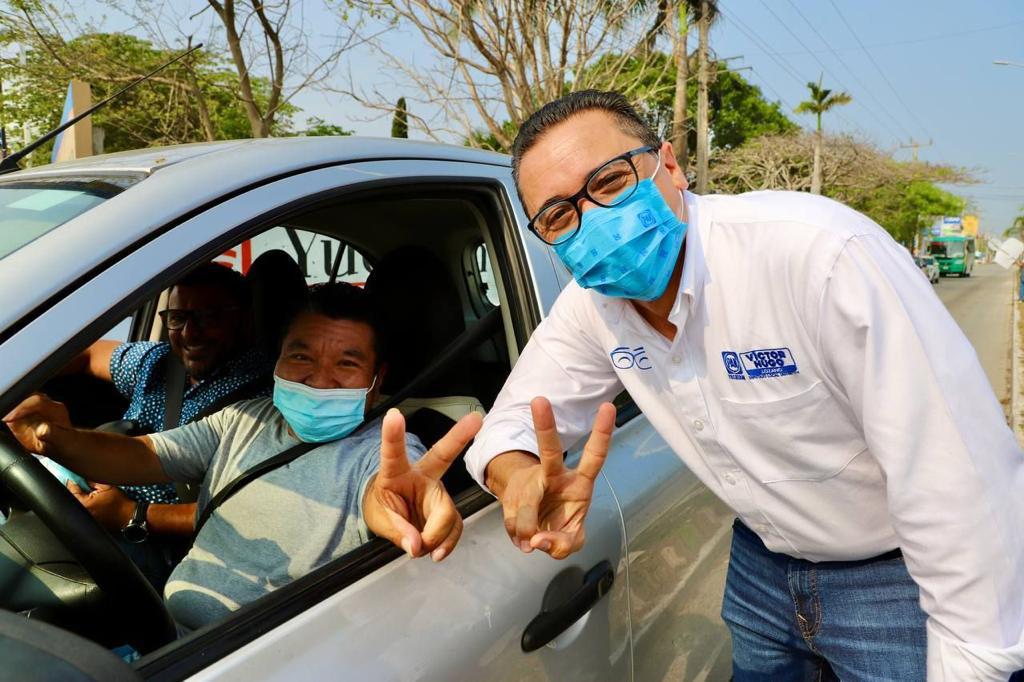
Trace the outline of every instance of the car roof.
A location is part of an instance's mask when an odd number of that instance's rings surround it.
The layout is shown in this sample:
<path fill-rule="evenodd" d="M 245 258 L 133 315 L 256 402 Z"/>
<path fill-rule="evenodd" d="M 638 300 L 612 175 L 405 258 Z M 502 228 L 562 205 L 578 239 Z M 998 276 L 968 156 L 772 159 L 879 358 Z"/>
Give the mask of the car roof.
<path fill-rule="evenodd" d="M 34 308 L 163 225 L 234 192 L 293 173 L 320 167 L 370 160 L 439 160 L 510 167 L 509 156 L 461 146 L 388 138 L 348 137 L 296 137 L 190 144 L 108 154 L 28 169 L 0 176 L 0 184 L 46 178 L 141 174 L 145 178 L 112 198 L 29 243 L 0 260 L 0 334 Z M 31 277 L 31 287 L 24 287 L 26 277 Z"/>
<path fill-rule="evenodd" d="M 259 175 L 272 176 L 293 170 L 295 158 L 301 158 L 304 166 L 375 159 L 437 159 L 503 165 L 510 165 L 510 158 L 503 154 L 461 146 L 403 139 L 344 136 L 306 137 L 272 138 L 185 144 L 119 152 L 31 168 L 14 174 L 0 177 L 0 181 L 16 178 L 20 180 L 43 176 L 139 172 L 148 174 L 177 164 L 194 163 L 202 157 L 209 157 L 201 161 L 219 165 L 223 172 L 240 171 Z"/>

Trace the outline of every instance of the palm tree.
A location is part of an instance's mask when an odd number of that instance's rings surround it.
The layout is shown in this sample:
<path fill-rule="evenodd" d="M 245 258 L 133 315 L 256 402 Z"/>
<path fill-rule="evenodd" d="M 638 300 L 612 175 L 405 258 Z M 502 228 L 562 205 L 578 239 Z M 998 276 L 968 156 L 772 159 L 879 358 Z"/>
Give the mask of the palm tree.
<path fill-rule="evenodd" d="M 812 96 L 810 100 L 802 101 L 795 109 L 795 113 L 808 113 L 815 114 L 817 119 L 817 133 L 814 152 L 811 193 L 820 195 L 822 182 L 821 173 L 821 149 L 823 141 L 822 115 L 836 106 L 848 104 L 852 101 L 852 97 L 846 92 L 836 92 L 822 87 L 823 73 L 817 83 L 811 82 L 806 83 Z"/>

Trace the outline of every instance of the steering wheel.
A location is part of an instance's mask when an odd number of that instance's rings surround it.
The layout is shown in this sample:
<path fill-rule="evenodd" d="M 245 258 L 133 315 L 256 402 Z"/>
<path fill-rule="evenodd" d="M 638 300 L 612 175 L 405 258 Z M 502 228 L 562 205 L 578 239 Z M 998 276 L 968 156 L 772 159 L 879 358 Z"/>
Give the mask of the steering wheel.
<path fill-rule="evenodd" d="M 90 575 L 114 609 L 114 617 L 131 624 L 124 634 L 128 642 L 141 653 L 149 652 L 176 639 L 176 629 L 162 599 L 137 567 L 112 538 L 74 497 L 32 454 L 26 452 L 5 429 L 0 435 L 0 484 L 38 517 L 63 544 L 67 550 Z"/>

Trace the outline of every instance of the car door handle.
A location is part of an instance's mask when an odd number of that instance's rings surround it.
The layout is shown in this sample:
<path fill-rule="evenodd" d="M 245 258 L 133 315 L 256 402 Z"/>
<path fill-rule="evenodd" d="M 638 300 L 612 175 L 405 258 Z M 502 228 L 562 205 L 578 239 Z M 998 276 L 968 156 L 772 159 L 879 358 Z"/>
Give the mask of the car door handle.
<path fill-rule="evenodd" d="M 569 599 L 550 611 L 542 611 L 526 626 L 521 639 L 521 647 L 524 652 L 528 653 L 545 646 L 583 617 L 610 589 L 614 581 L 614 569 L 607 559 L 596 565 L 585 574 L 582 586 Z"/>

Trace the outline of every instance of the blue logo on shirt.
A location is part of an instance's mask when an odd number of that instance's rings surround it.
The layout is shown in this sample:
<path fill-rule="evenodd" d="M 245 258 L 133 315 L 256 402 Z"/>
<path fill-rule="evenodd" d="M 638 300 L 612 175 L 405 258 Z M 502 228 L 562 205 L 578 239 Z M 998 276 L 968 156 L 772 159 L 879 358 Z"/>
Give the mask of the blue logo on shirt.
<path fill-rule="evenodd" d="M 747 378 L 754 379 L 784 376 L 797 373 L 798 368 L 791 351 L 787 348 L 775 348 L 746 351 L 741 353 L 726 351 L 722 353 L 728 377 L 740 380 L 744 379 L 744 373 Z"/>
<path fill-rule="evenodd" d="M 626 346 L 620 346 L 611 351 L 610 355 L 613 365 L 618 369 L 626 370 L 635 368 L 642 370 L 648 370 L 652 369 L 652 365 L 643 346 L 639 346 L 631 349 Z"/>
<path fill-rule="evenodd" d="M 737 353 L 730 351 L 723 351 L 722 355 L 727 373 L 730 379 L 739 380 L 745 380 L 743 368 Z"/>

